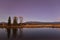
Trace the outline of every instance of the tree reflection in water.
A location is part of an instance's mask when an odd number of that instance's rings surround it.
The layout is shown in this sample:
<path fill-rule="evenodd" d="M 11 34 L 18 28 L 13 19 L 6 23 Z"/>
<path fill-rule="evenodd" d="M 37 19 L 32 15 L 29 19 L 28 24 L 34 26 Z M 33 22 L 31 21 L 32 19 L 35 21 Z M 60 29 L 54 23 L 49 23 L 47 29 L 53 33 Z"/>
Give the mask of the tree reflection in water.
<path fill-rule="evenodd" d="M 10 38 L 11 30 L 12 29 L 7 28 L 7 37 Z"/>
<path fill-rule="evenodd" d="M 17 33 L 18 29 L 16 28 L 17 29 L 12 29 L 12 33 L 12 37 L 10 38 L 11 32 L 11 29 L 8 29 L 7 27 L 7 35 L 8 39 L 10 39 L 13 38 L 11 39 L 16 39 L 17 37 Z M 18 31 L 20 31 L 18 39 L 19 38 L 22 40 L 22 38 L 23 28 L 19 28 L 21 29 Z"/>
<path fill-rule="evenodd" d="M 19 37 L 21 40 L 23 39 L 23 28 L 20 28 L 20 32 Z"/>
<path fill-rule="evenodd" d="M 15 39 L 17 35 L 17 29 L 12 29 L 13 33 L 12 35 Z"/>

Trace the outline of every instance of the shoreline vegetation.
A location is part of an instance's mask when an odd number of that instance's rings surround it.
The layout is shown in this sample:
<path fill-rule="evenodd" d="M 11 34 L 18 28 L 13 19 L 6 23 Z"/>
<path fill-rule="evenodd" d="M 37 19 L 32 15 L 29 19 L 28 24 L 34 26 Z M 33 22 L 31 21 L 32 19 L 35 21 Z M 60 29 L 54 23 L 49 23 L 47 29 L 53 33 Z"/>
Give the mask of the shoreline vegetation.
<path fill-rule="evenodd" d="M 48 26 L 50 25 L 46 26 L 30 26 L 32 25 L 28 26 L 24 25 L 26 26 L 0 26 L 0 28 L 60 28 L 60 26 Z"/>

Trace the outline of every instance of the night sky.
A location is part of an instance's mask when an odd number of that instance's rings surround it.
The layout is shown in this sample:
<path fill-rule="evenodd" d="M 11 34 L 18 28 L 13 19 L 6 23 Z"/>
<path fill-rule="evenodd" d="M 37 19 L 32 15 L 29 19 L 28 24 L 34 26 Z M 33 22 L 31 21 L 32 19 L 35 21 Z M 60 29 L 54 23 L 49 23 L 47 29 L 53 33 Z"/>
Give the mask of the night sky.
<path fill-rule="evenodd" d="M 8 16 L 11 16 L 13 18 L 15 16 L 20 17 L 18 16 L 22 16 L 24 18 L 24 22 L 27 21 L 36 21 L 45 22 L 49 22 L 60 21 L 60 0 L 0 0 L 0 22 L 5 22 L 3 21 L 7 22 Z"/>

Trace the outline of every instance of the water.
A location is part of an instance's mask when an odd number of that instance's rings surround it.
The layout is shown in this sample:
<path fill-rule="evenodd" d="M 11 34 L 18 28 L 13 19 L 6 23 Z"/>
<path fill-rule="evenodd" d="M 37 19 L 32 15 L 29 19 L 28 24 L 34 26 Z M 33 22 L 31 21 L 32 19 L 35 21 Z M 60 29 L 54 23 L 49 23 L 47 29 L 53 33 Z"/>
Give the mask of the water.
<path fill-rule="evenodd" d="M 9 29 L 11 30 L 8 29 L 3 28 L 2 30 L 0 27 L 0 40 L 60 40 L 60 28 L 24 28 L 20 30 L 21 29 Z M 10 31 L 12 31 L 10 32 L 9 32 Z M 8 32 L 7 29 L 8 31 L 9 30 Z"/>

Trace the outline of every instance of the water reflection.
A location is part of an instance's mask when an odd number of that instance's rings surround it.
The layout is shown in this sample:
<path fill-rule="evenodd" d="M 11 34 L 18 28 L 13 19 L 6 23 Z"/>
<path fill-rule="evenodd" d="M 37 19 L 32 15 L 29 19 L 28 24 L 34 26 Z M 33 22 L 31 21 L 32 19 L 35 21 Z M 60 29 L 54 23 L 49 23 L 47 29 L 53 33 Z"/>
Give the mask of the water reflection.
<path fill-rule="evenodd" d="M 22 28 L 18 30 L 18 29 L 7 29 L 7 36 L 9 40 L 52 40 L 53 39 L 53 40 L 60 40 L 60 28 L 58 29 L 58 28 Z M 3 39 L 3 37 L 1 37 L 5 35 L 5 38 L 6 38 L 6 36 L 5 33 L 3 33 L 3 35 L 1 36 L 1 34 L 0 34 L 0 38 Z M 3 31 L 1 32 L 1 30 L 0 30 L 0 33 L 5 32 Z M 13 35 L 11 36 L 11 34 Z M 12 30 L 12 31 L 11 30 Z M 6 31 L 5 31 L 6 32 Z M 19 35 L 18 34 L 19 34 Z M 5 39 L 4 40 L 5 40 Z"/>
<path fill-rule="evenodd" d="M 12 35 L 15 39 L 17 35 L 17 29 L 12 29 L 13 33 Z"/>
<path fill-rule="evenodd" d="M 7 35 L 8 39 L 12 39 L 13 39 L 13 40 L 17 38 L 17 33 L 18 29 L 17 28 L 15 29 L 8 29 L 7 27 L 6 31 L 7 29 Z M 19 30 L 20 32 L 18 37 L 22 40 L 22 37 L 23 33 L 22 35 L 23 31 L 23 28 L 20 28 Z M 11 36 L 11 38 L 9 37 Z M 12 31 L 11 32 L 11 30 L 12 30 Z M 11 35 L 12 34 L 12 37 Z"/>
<path fill-rule="evenodd" d="M 8 38 L 10 38 L 11 30 L 12 29 L 7 28 L 7 34 Z"/>
<path fill-rule="evenodd" d="M 20 28 L 19 38 L 22 40 L 23 38 L 23 28 Z"/>

